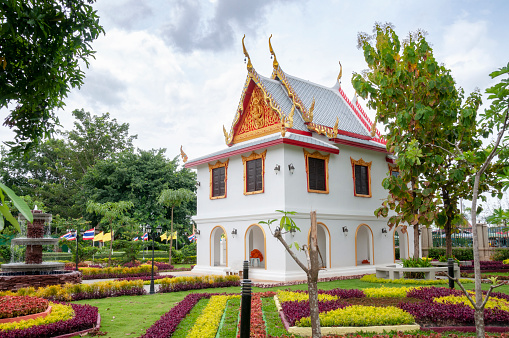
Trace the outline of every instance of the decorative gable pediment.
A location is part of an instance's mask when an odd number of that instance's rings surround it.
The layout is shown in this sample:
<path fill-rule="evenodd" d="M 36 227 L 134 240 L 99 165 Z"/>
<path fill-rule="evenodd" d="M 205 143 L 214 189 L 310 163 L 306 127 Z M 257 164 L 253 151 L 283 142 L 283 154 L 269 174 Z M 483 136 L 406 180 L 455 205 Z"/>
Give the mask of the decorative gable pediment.
<path fill-rule="evenodd" d="M 246 108 L 243 112 L 235 131 L 232 143 L 234 144 L 270 134 L 280 131 L 281 127 L 281 119 L 278 113 L 272 109 L 267 101 L 263 92 L 258 86 L 254 86 L 253 90 L 250 96 L 245 98 L 249 100 L 245 106 Z"/>

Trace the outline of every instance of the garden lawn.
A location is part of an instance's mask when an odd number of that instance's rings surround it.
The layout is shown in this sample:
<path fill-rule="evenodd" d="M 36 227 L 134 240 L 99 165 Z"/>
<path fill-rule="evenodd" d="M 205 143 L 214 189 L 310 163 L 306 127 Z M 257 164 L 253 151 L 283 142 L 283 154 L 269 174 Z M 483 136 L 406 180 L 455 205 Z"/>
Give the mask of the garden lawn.
<path fill-rule="evenodd" d="M 173 306 L 184 298 L 187 294 L 194 293 L 233 293 L 240 294 L 241 287 L 230 287 L 226 288 L 219 288 L 195 290 L 142 296 L 126 296 L 92 300 L 85 300 L 74 302 L 80 304 L 88 304 L 98 307 L 101 318 L 101 327 L 100 331 L 107 332 L 105 338 L 111 337 L 112 338 L 129 336 L 134 337 L 138 337 L 164 314 L 168 312 Z M 352 279 L 318 283 L 319 289 L 328 290 L 337 288 L 350 289 L 359 289 L 379 287 L 383 286 L 383 284 L 365 282 L 358 279 Z M 307 290 L 307 284 L 301 284 L 289 286 L 281 286 L 269 288 L 263 288 L 253 287 L 253 292 L 259 292 L 283 290 Z M 495 291 L 509 294 L 509 285 L 505 285 L 496 289 Z M 408 285 L 398 284 L 386 284 L 386 287 L 421 286 L 417 284 Z M 474 283 L 464 285 L 468 289 L 473 289 Z M 489 289 L 489 284 L 482 284 L 483 290 Z"/>

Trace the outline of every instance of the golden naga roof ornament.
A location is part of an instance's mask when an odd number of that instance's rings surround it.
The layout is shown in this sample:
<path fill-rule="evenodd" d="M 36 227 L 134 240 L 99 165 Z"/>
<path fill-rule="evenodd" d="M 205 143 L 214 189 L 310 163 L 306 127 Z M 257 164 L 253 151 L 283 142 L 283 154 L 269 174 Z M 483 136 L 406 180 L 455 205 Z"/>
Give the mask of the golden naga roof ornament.
<path fill-rule="evenodd" d="M 248 53 L 244 43 L 245 35 L 245 33 L 242 39 L 242 42 L 243 50 L 245 57 L 245 62 L 247 58 L 247 69 L 250 70 L 253 68 L 250 58 L 249 54 Z"/>
<path fill-rule="evenodd" d="M 309 110 L 308 117 L 309 121 L 306 122 L 312 122 L 313 120 L 313 114 L 315 106 L 315 99 L 313 96 L 313 100 L 311 106 Z"/>
<path fill-rule="evenodd" d="M 340 85 L 341 84 L 342 72 L 342 65 L 340 61 L 339 60 L 340 69 L 339 76 L 338 74 L 337 81 Z"/>
<path fill-rule="evenodd" d="M 333 131 L 332 138 L 336 138 L 338 133 L 338 129 L 339 119 L 338 117 L 333 128 Z"/>
<path fill-rule="evenodd" d="M 269 47 L 271 55 L 271 59 L 273 56 L 273 68 L 276 69 L 279 67 L 278 60 L 277 62 L 276 56 L 271 44 L 271 41 L 272 33 L 269 38 Z"/>
<path fill-rule="evenodd" d="M 180 150 L 181 156 L 184 163 L 186 163 L 188 159 L 188 157 L 183 150 L 183 148 L 181 144 Z"/>
<path fill-rule="evenodd" d="M 230 137 L 225 128 L 223 124 L 223 131 L 225 139 L 225 143 L 228 145 L 230 142 Z"/>
<path fill-rule="evenodd" d="M 290 128 L 293 127 L 293 120 L 295 109 L 295 103 L 293 103 L 291 111 L 289 115 L 288 116 L 289 126 Z"/>

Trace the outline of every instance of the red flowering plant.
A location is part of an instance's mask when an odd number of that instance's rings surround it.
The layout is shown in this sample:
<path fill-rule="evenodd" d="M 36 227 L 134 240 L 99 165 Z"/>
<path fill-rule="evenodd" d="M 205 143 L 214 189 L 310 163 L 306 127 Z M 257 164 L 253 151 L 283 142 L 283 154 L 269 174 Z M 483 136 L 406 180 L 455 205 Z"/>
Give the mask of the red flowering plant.
<path fill-rule="evenodd" d="M 12 318 L 34 314 L 38 313 L 43 312 L 48 308 L 49 304 L 48 300 L 40 298 L 35 297 L 23 296 L 4 296 L 0 298 L 0 319 L 8 318 Z"/>

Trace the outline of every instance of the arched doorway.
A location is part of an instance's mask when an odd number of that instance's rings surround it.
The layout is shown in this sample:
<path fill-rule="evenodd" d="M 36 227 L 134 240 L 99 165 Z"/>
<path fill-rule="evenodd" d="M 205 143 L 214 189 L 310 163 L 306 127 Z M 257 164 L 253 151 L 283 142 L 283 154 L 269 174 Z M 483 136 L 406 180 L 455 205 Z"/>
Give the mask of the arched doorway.
<path fill-rule="evenodd" d="M 218 225 L 212 229 L 210 237 L 210 266 L 228 266 L 228 249 L 226 232 L 223 227 Z"/>
<path fill-rule="evenodd" d="M 362 224 L 357 227 L 355 238 L 355 249 L 356 265 L 361 265 L 365 264 L 374 265 L 374 252 L 373 233 L 370 227 L 366 224 Z"/>
<path fill-rule="evenodd" d="M 321 268 L 326 268 L 331 267 L 331 241 L 330 232 L 328 228 L 325 224 L 321 222 L 317 222 L 317 238 L 319 253 L 319 262 Z M 308 246 L 310 243 L 310 234 L 311 228 L 308 232 Z"/>
<path fill-rule="evenodd" d="M 408 259 L 409 257 L 409 239 L 408 232 L 403 233 L 403 227 L 401 226 L 397 226 L 394 231 L 393 234 L 393 240 L 394 258 L 394 262 L 396 262 L 396 260 L 404 259 Z M 397 257 L 396 252 L 396 248 L 399 248 L 399 257 Z"/>
<path fill-rule="evenodd" d="M 259 266 L 251 266 L 251 268 L 267 268 L 266 261 L 267 263 L 266 250 L 266 239 L 264 230 L 257 224 L 252 224 L 247 228 L 245 235 L 245 260 L 250 260 L 251 254 L 254 250 L 258 250 L 261 253 L 260 264 Z"/>

